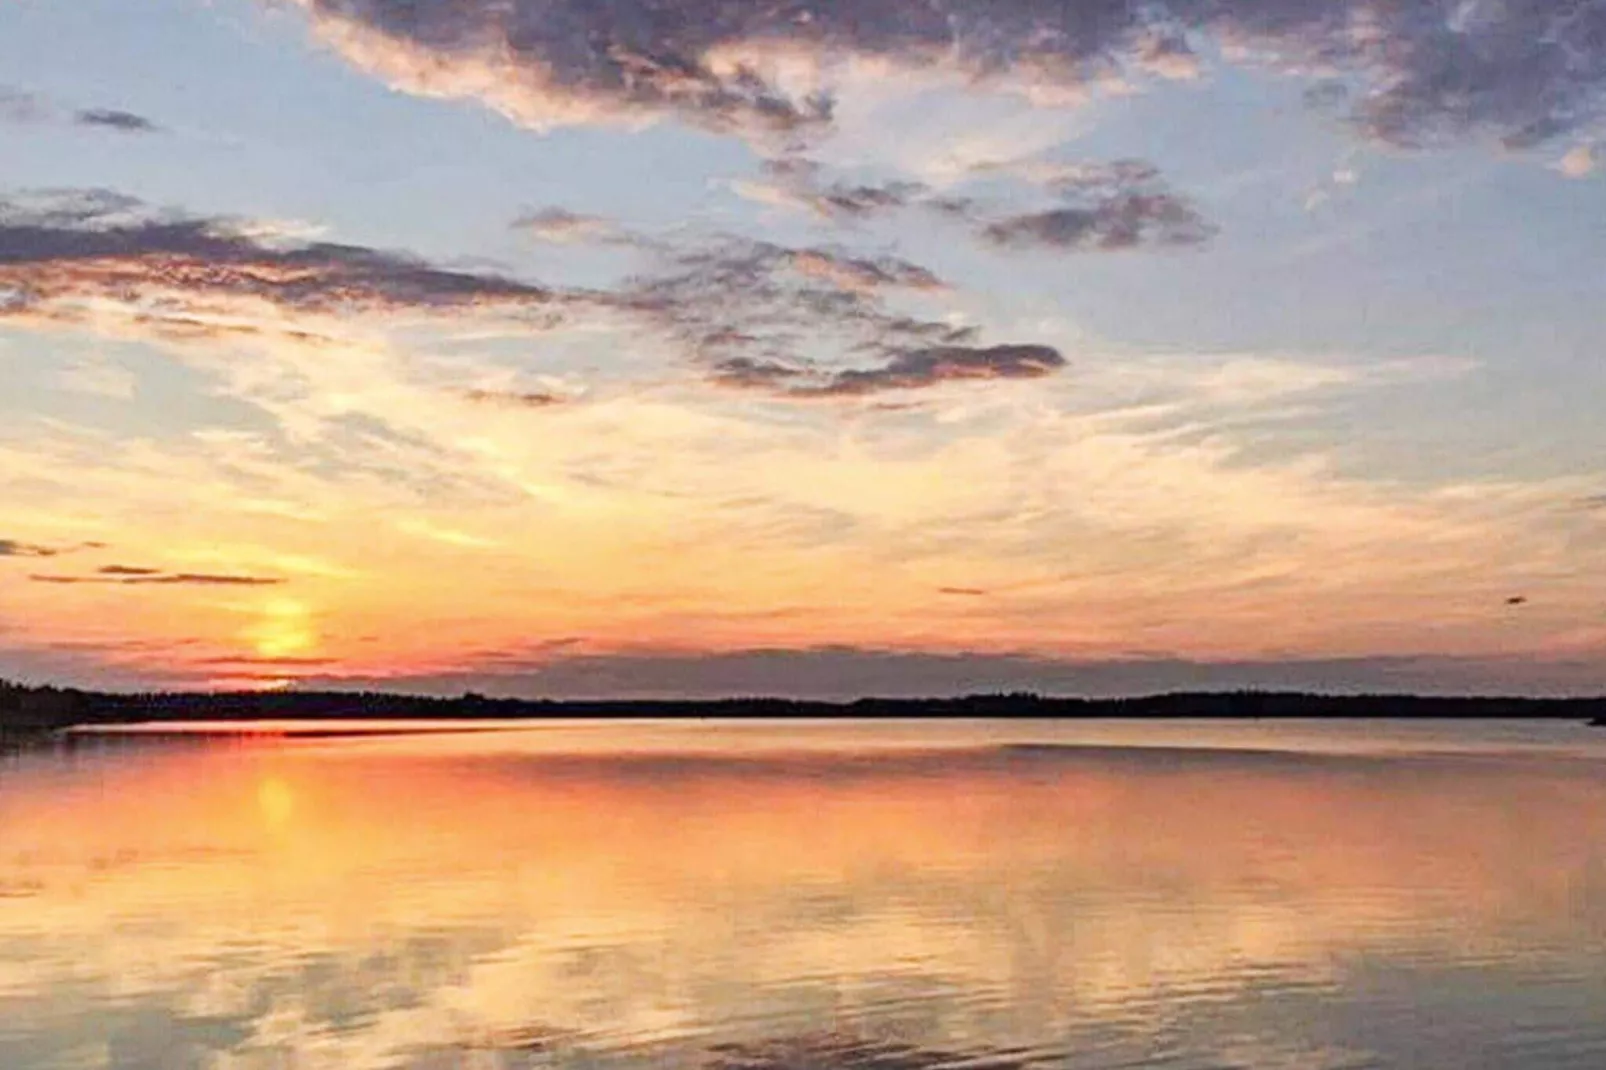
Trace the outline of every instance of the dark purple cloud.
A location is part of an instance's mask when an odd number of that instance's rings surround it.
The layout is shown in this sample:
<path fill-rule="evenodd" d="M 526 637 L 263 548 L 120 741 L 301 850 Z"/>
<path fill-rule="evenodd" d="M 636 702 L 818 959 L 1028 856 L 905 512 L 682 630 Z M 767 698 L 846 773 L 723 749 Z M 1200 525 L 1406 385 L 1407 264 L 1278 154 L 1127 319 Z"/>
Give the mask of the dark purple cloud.
<path fill-rule="evenodd" d="M 673 115 L 706 128 L 795 138 L 830 126 L 834 103 L 827 92 L 791 89 L 769 71 L 766 56 L 856 56 L 948 70 L 968 85 L 1004 81 L 1051 89 L 1074 89 L 1112 77 L 1186 76 L 1208 52 L 1290 73 L 1344 77 L 1355 85 L 1349 120 L 1363 136 L 1393 145 L 1421 145 L 1487 134 L 1519 148 L 1585 127 L 1601 118 L 1606 84 L 1606 0 L 822 0 L 784 0 L 763 4 L 710 0 L 298 0 L 324 38 L 353 62 L 415 92 L 480 98 L 528 125 Z"/>
<path fill-rule="evenodd" d="M 943 290 L 942 281 L 922 267 L 894 257 L 863 258 L 827 249 L 796 249 L 745 239 L 728 239 L 706 247 L 669 254 L 658 272 L 637 278 L 619 297 L 627 308 L 654 321 L 664 333 L 681 341 L 694 361 L 706 368 L 714 384 L 793 398 L 843 398 L 932 386 L 945 381 L 1043 377 L 1063 367 L 1063 357 L 1048 345 L 977 345 L 974 328 L 908 314 L 893 307 L 892 295 Z"/>
<path fill-rule="evenodd" d="M 255 298 L 292 310 L 314 311 L 459 308 L 490 305 L 549 309 L 556 297 L 546 288 L 498 276 L 443 270 L 406 254 L 328 242 L 274 241 L 238 220 L 154 212 L 133 198 L 104 190 L 58 192 L 0 201 L 0 316 L 44 310 L 64 315 L 63 307 L 97 297 L 128 302 L 148 298 Z M 203 334 L 213 328 L 174 309 L 170 313 Z"/>
<path fill-rule="evenodd" d="M 823 396 L 870 392 L 848 387 L 854 375 L 885 376 L 913 368 L 942 347 L 958 350 L 973 343 L 975 329 L 911 314 L 894 307 L 893 297 L 938 293 L 944 286 L 929 270 L 893 256 L 866 258 L 822 248 L 797 249 L 749 239 L 728 238 L 702 246 L 664 252 L 653 270 L 632 280 L 616 297 L 622 306 L 682 345 L 691 361 L 708 370 L 712 381 L 725 386 L 768 389 L 785 396 Z"/>
<path fill-rule="evenodd" d="M 783 364 L 736 357 L 715 365 L 711 379 L 720 385 L 741 389 L 757 389 L 797 398 L 827 398 L 860 397 L 889 391 L 921 389 L 951 381 L 1043 378 L 1063 368 L 1066 362 L 1060 352 L 1046 345 L 1002 345 L 983 347 L 951 345 L 898 353 L 881 366 L 848 369 L 826 374 Z"/>
<path fill-rule="evenodd" d="M 849 184 L 827 179 L 818 163 L 794 156 L 766 162 L 763 182 L 737 184 L 743 195 L 800 208 L 837 222 L 855 222 L 916 208 L 929 210 L 945 220 L 966 225 L 988 244 L 1011 249 L 1034 247 L 1069 252 L 1129 250 L 1141 246 L 1183 246 L 1204 244 L 1217 230 L 1190 200 L 1167 189 L 1154 165 L 1141 159 L 1094 162 L 1035 160 L 985 164 L 972 169 L 972 178 L 1006 178 L 1026 183 L 1052 199 L 1028 211 L 1005 212 L 981 196 L 940 194 L 922 183 Z"/>
<path fill-rule="evenodd" d="M 67 111 L 44 96 L 0 84 L 0 121 L 21 124 L 65 122 L 80 126 L 130 133 L 142 134 L 159 132 L 162 128 L 153 121 L 141 115 L 122 109 L 96 107 Z"/>
<path fill-rule="evenodd" d="M 80 126 L 97 127 L 127 133 L 145 134 L 159 132 L 161 128 L 155 123 L 146 117 L 127 111 L 116 109 L 95 108 L 79 110 L 74 114 L 74 122 Z"/>
<path fill-rule="evenodd" d="M 899 353 L 881 367 L 838 371 L 819 385 L 794 387 L 788 392 L 800 396 L 831 397 L 862 396 L 886 391 L 919 389 L 950 381 L 1043 378 L 1063 369 L 1067 361 L 1053 347 L 1031 344 L 1004 344 L 985 347 L 947 345 Z"/>
<path fill-rule="evenodd" d="M 283 239 L 241 221 L 157 213 L 132 198 L 102 189 L 0 200 L 0 316 L 73 320 L 92 301 L 114 301 L 131 307 L 133 322 L 162 337 L 205 342 L 264 330 L 250 323 L 214 322 L 204 314 L 230 299 L 264 300 L 288 312 L 458 311 L 485 308 L 516 312 L 532 331 L 545 330 L 570 312 L 586 309 L 624 317 L 677 345 L 688 359 L 722 385 L 755 386 L 784 379 L 786 396 L 836 397 L 923 386 L 946 380 L 1033 377 L 1060 366 L 1059 356 L 1043 346 L 978 346 L 975 328 L 915 313 L 903 306 L 942 293 L 947 286 L 930 270 L 894 255 L 858 255 L 826 247 L 795 248 L 743 238 L 689 239 L 676 244 L 644 239 L 630 241 L 649 267 L 606 291 L 556 290 L 497 275 L 447 270 L 403 254 L 350 245 Z M 479 389 L 462 391 L 471 401 L 542 409 L 564 400 L 551 392 Z M 274 328 L 281 334 L 317 346 L 320 337 L 292 328 Z"/>
<path fill-rule="evenodd" d="M 1119 251 L 1145 246 L 1188 246 L 1204 244 L 1215 231 L 1189 202 L 1168 193 L 1126 192 L 1085 205 L 1069 205 L 1011 216 L 985 225 L 981 235 L 993 245 L 1014 249 L 1037 247 L 1050 249 Z"/>

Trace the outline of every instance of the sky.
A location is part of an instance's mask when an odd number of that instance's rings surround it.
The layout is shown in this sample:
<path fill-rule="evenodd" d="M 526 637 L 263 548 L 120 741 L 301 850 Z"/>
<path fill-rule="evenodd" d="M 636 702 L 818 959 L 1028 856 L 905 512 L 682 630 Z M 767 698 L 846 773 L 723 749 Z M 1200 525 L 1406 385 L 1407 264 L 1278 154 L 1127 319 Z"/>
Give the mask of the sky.
<path fill-rule="evenodd" d="M 558 697 L 923 694 L 1022 689 L 1094 695 L 1237 686 L 1542 695 L 1606 691 L 1606 366 L 1598 351 L 1606 271 L 1606 0 L 773 0 L 5 0 L 0 5 L 0 676 L 111 688 L 340 687 Z"/>

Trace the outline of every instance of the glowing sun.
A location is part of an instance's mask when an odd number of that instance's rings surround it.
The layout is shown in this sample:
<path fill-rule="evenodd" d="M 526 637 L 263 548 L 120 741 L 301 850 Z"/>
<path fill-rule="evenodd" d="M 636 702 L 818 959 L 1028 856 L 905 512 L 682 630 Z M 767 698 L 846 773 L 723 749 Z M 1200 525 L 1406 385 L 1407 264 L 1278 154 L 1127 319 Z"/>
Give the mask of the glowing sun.
<path fill-rule="evenodd" d="M 247 637 L 259 657 L 276 659 L 304 654 L 315 649 L 319 638 L 308 609 L 302 604 L 290 599 L 277 599 L 263 605 L 258 621 L 247 631 Z"/>

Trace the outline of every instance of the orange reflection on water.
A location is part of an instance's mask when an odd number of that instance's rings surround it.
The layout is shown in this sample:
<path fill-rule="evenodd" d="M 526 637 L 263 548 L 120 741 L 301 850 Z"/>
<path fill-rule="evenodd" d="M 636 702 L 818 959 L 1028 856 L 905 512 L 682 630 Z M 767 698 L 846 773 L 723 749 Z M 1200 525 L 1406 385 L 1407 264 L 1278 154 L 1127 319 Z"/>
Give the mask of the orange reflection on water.
<path fill-rule="evenodd" d="M 867 753 L 625 754 L 431 753 L 425 740 L 404 753 L 369 752 L 355 743 L 258 741 L 127 750 L 114 760 L 85 759 L 74 772 L 17 770 L 0 785 L 0 862 L 34 893 L 0 900 L 0 937 L 48 932 L 61 954 L 11 972 L 12 990 L 48 985 L 68 961 L 138 988 L 179 984 L 242 943 L 274 955 L 368 955 L 418 934 L 477 933 L 453 980 L 423 1001 L 454 1028 L 516 1029 L 535 1021 L 578 1032 L 665 1035 L 758 1013 L 800 1015 L 789 994 L 822 986 L 833 995 L 808 1013 L 833 1020 L 862 1009 L 873 986 L 915 974 L 1006 1002 L 1032 1022 L 1125 1008 L 1166 991 L 1234 991 L 1269 975 L 1326 985 L 1357 955 L 1476 960 L 1606 946 L 1606 784 L 1590 760 L 1344 757 L 1171 750 L 981 748 Z M 950 1016 L 975 1010 L 955 995 Z M 576 976 L 575 960 L 605 963 Z"/>

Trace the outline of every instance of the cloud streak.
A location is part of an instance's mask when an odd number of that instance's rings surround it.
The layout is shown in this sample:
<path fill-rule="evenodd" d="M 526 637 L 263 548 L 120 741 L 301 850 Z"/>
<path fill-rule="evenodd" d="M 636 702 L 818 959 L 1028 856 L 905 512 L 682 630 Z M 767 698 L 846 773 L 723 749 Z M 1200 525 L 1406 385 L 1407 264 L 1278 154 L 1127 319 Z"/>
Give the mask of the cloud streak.
<path fill-rule="evenodd" d="M 29 558 L 48 558 L 87 549 L 104 549 L 104 544 L 97 542 L 87 542 L 64 546 L 52 546 L 8 538 L 0 538 L 0 558 L 8 557 Z"/>
<path fill-rule="evenodd" d="M 525 214 L 514 222 L 513 228 L 541 241 L 557 244 L 598 243 L 632 244 L 632 238 L 611 221 L 600 216 L 576 213 L 562 208 L 548 208 Z"/>
<path fill-rule="evenodd" d="M 351 245 L 278 240 L 236 220 L 156 212 L 132 198 L 104 190 L 58 192 L 0 201 L 0 318 L 29 314 L 71 320 L 82 316 L 84 304 L 99 300 L 131 305 L 148 316 L 154 326 L 201 335 L 251 329 L 208 322 L 199 315 L 244 299 L 292 312 L 422 311 L 488 307 L 549 310 L 556 302 L 551 290 L 508 278 L 441 269 L 404 254 Z"/>
<path fill-rule="evenodd" d="M 475 389 L 464 392 L 464 397 L 473 403 L 528 409 L 543 409 L 563 404 L 565 400 L 561 395 L 552 392 Z"/>
<path fill-rule="evenodd" d="M 61 551 L 56 549 L 36 544 L 26 543 L 11 539 L 0 539 L 0 557 L 49 557 L 54 556 Z"/>
<path fill-rule="evenodd" d="M 158 570 L 113 566 L 99 570 L 99 574 L 90 576 L 35 574 L 28 577 L 32 582 L 59 585 L 102 584 L 125 586 L 157 585 L 162 586 L 212 586 L 237 587 L 276 586 L 286 582 L 283 578 L 228 574 L 198 573 L 169 573 Z"/>
<path fill-rule="evenodd" d="M 809 382 L 805 375 L 781 366 L 722 366 L 726 386 L 777 387 L 793 397 L 863 397 L 891 390 L 917 390 L 947 382 L 974 381 L 978 379 L 1042 379 L 1065 367 L 1065 357 L 1049 345 L 938 345 L 934 347 L 899 353 L 878 368 L 853 368 L 832 374 L 820 382 Z"/>
<path fill-rule="evenodd" d="M 74 121 L 77 125 L 107 129 L 125 133 L 146 134 L 159 132 L 161 128 L 148 118 L 128 111 L 116 109 L 95 108 L 76 111 Z"/>
<path fill-rule="evenodd" d="M 99 107 L 64 109 L 46 97 L 14 88 L 0 85 L 0 122 L 19 124 L 59 123 L 133 134 L 152 134 L 161 132 L 163 128 L 147 117 L 122 109 Z"/>

